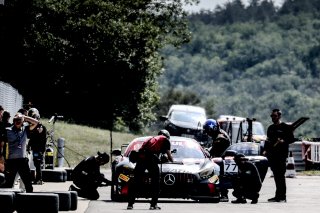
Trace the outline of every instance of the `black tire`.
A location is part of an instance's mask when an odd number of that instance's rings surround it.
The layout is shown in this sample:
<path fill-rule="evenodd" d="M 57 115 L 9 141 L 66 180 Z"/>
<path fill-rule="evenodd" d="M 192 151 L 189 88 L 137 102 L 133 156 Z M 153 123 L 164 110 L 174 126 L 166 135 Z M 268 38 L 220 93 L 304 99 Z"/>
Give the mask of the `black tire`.
<path fill-rule="evenodd" d="M 10 192 L 19 193 L 23 192 L 23 190 L 19 188 L 0 188 L 0 192 Z"/>
<path fill-rule="evenodd" d="M 71 177 L 73 169 L 71 168 L 67 168 L 65 169 L 67 173 L 67 177 L 66 181 L 72 181 L 72 178 Z"/>
<path fill-rule="evenodd" d="M 70 210 L 72 211 L 77 210 L 78 204 L 78 193 L 75 191 L 70 191 L 71 197 L 71 205 Z"/>
<path fill-rule="evenodd" d="M 58 194 L 50 193 L 17 193 L 16 196 L 16 209 L 18 213 L 44 213 L 42 212 L 49 213 L 58 213 L 59 209 L 59 196 Z"/>
<path fill-rule="evenodd" d="M 51 191 L 49 192 L 36 192 L 39 193 L 50 193 L 57 194 L 59 197 L 59 211 L 69 211 L 71 208 L 71 201 L 72 203 L 71 198 L 72 200 L 71 196 L 71 192 L 70 194 L 71 191 Z"/>
<path fill-rule="evenodd" d="M 15 193 L 13 192 L 0 192 L 0 205 L 1 213 L 12 213 L 14 210 L 14 205 Z"/>
<path fill-rule="evenodd" d="M 59 211 L 69 211 L 71 208 L 71 193 L 68 191 L 56 191 L 58 192 L 53 192 L 54 194 L 58 194 L 59 196 Z"/>
<path fill-rule="evenodd" d="M 115 184 L 110 186 L 111 190 L 111 200 L 117 202 L 123 202 L 124 200 L 120 195 L 118 181 L 119 180 L 115 177 L 118 177 L 118 175 L 114 175 L 113 177 L 112 175 L 112 182 Z"/>
<path fill-rule="evenodd" d="M 65 182 L 67 178 L 67 174 L 66 170 L 57 170 L 47 169 L 43 169 L 42 172 L 42 178 L 44 182 Z"/>

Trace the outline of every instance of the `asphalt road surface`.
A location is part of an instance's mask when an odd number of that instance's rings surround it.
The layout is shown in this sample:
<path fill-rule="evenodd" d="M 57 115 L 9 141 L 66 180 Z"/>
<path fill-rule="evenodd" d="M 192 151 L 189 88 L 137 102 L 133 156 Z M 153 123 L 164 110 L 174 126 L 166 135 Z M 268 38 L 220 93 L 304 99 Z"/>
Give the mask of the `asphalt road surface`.
<path fill-rule="evenodd" d="M 164 213 L 173 213 L 182 212 L 184 213 L 193 212 L 236 213 L 248 213 L 252 212 L 267 213 L 308 213 L 319 212 L 320 204 L 320 176 L 304 176 L 298 175 L 294 178 L 286 178 L 287 186 L 287 203 L 271 203 L 267 202 L 267 199 L 273 197 L 275 192 L 275 186 L 273 178 L 268 173 L 263 183 L 258 204 L 251 204 L 249 199 L 247 204 L 232 204 L 230 201 L 235 198 L 232 195 L 232 190 L 229 191 L 229 202 L 227 203 L 222 202 L 218 203 L 198 203 L 192 200 L 174 199 L 160 199 L 158 205 L 163 209 L 159 210 Z M 95 201 L 91 201 L 78 197 L 78 207 L 76 211 L 69 211 L 67 212 L 82 213 L 102 213 L 125 212 L 129 211 L 134 212 L 149 212 L 149 203 L 147 199 L 138 200 L 133 210 L 126 210 L 127 204 L 126 202 L 112 202 L 110 198 L 110 187 L 99 187 L 100 198 Z M 71 183 L 68 181 L 63 183 L 46 183 L 40 186 L 38 185 L 34 185 L 34 191 L 44 191 L 67 190 Z M 106 177 L 110 177 L 110 171 L 104 171 Z"/>

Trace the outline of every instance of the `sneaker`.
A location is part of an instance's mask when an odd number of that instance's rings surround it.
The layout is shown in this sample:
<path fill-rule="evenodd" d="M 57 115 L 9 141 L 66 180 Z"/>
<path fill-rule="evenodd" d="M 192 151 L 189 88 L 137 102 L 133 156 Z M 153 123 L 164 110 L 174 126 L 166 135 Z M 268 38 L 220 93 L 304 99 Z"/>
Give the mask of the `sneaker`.
<path fill-rule="evenodd" d="M 235 200 L 231 201 L 231 203 L 238 204 L 238 203 L 243 204 L 247 203 L 246 199 L 242 198 L 238 198 Z"/>
<path fill-rule="evenodd" d="M 229 200 L 227 196 L 221 196 L 220 198 L 220 202 L 229 202 Z"/>
<path fill-rule="evenodd" d="M 158 206 L 157 205 L 153 206 L 149 206 L 151 207 L 148 209 L 153 210 L 160 210 L 162 209 Z"/>
<path fill-rule="evenodd" d="M 286 199 L 281 199 L 274 197 L 269 199 L 268 198 L 268 202 L 286 202 Z"/>
<path fill-rule="evenodd" d="M 78 191 L 76 187 L 74 185 L 70 185 L 69 190 L 70 191 Z"/>
<path fill-rule="evenodd" d="M 132 210 L 133 209 L 133 205 L 128 205 L 127 208 L 127 210 Z"/>
<path fill-rule="evenodd" d="M 38 181 L 34 181 L 33 184 L 38 185 L 43 185 L 44 184 L 42 180 L 36 180 Z"/>

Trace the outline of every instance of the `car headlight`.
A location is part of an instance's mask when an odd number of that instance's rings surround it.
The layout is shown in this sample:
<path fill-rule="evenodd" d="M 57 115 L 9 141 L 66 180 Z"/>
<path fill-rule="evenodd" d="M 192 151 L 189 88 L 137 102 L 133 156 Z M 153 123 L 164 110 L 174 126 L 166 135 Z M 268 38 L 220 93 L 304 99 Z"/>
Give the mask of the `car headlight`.
<path fill-rule="evenodd" d="M 199 171 L 199 175 L 201 179 L 207 179 L 213 176 L 214 174 L 215 176 L 215 171 L 213 167 L 212 169 L 212 166 L 208 164 L 206 166 Z"/>

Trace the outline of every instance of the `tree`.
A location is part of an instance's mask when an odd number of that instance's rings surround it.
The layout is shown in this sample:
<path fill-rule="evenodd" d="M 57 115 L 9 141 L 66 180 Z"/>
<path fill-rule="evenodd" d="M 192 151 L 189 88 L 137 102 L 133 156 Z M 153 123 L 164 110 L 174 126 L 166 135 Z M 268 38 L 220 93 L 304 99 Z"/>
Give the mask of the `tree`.
<path fill-rule="evenodd" d="M 24 94 L 28 99 L 39 100 L 41 96 L 34 92 L 39 88 L 45 89 L 50 100 L 38 102 L 39 107 L 52 112 L 64 112 L 66 116 L 80 123 L 87 123 L 112 128 L 114 121 L 121 119 L 131 130 L 139 130 L 143 124 L 154 117 L 152 109 L 158 99 L 156 78 L 162 73 L 162 60 L 158 51 L 166 44 L 179 45 L 190 40 L 190 35 L 187 29 L 186 14 L 182 7 L 183 2 L 191 3 L 197 0 L 160 1 L 152 0 L 137 0 L 133 1 L 121 0 L 74 0 L 66 1 L 46 0 L 33 0 L 31 6 L 26 8 L 27 16 L 31 19 L 30 24 L 25 27 L 27 34 L 23 39 L 25 55 L 24 62 L 30 74 L 24 75 L 23 82 L 35 82 L 34 76 L 44 76 L 38 84 L 31 83 L 27 88 L 21 88 L 18 80 L 17 87 L 24 90 Z M 6 79 L 10 82 L 14 79 Z"/>

